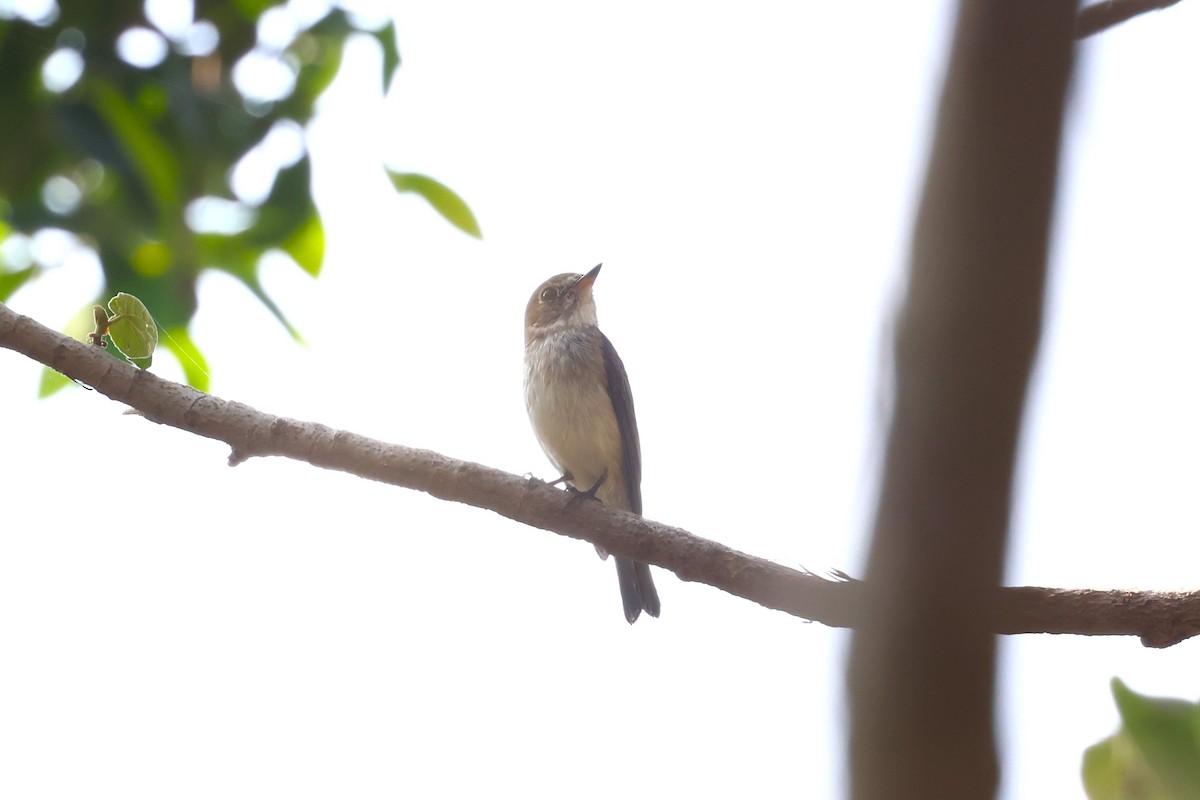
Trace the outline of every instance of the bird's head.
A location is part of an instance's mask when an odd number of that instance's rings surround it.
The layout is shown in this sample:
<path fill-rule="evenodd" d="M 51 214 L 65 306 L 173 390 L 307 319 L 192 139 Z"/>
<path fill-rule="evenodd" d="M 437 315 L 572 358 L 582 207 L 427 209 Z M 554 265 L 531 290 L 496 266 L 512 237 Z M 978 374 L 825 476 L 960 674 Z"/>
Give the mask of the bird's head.
<path fill-rule="evenodd" d="M 596 308 L 592 294 L 592 286 L 601 268 L 599 264 L 585 274 L 565 273 L 549 278 L 537 288 L 528 302 L 525 316 L 526 338 L 530 339 L 573 328 L 597 324 Z"/>

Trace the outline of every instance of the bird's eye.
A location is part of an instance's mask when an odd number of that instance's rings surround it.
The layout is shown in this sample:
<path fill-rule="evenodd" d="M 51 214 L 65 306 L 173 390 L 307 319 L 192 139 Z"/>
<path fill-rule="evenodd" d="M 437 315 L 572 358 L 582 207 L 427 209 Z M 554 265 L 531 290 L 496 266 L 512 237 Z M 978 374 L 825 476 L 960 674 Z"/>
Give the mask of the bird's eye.
<path fill-rule="evenodd" d="M 553 302 L 559 298 L 559 290 L 555 287 L 546 287 L 541 293 L 540 298 L 543 303 L 548 303 Z"/>

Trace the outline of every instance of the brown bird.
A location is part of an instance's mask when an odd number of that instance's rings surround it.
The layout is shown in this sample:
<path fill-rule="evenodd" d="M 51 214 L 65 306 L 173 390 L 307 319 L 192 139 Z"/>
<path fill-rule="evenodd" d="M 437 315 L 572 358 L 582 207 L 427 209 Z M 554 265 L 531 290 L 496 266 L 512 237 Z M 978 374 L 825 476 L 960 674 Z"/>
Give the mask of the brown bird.
<path fill-rule="evenodd" d="M 540 446 L 568 485 L 575 490 L 595 496 L 605 504 L 642 514 L 640 444 L 630 387 L 625 368 L 612 344 L 598 327 L 592 287 L 602 265 L 598 265 L 586 274 L 563 273 L 547 280 L 530 296 L 525 315 L 525 398 L 530 420 Z M 657 618 L 661 607 L 648 565 L 619 557 L 615 559 L 626 619 L 633 624 L 643 610 Z M 597 547 L 602 559 L 609 555 Z"/>

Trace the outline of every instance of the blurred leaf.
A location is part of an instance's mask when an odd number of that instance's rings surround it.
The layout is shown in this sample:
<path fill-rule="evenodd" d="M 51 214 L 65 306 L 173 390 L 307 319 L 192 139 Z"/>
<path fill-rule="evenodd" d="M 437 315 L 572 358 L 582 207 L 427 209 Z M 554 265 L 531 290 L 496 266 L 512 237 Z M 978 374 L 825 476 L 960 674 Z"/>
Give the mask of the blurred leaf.
<path fill-rule="evenodd" d="M 1131 691 L 1118 679 L 1113 680 L 1113 693 L 1126 730 L 1151 768 L 1156 772 L 1173 795 L 1182 798 L 1200 798 L 1200 749 L 1196 737 L 1197 704 L 1176 699 L 1147 697 Z"/>
<path fill-rule="evenodd" d="M 89 81 L 94 107 L 112 130 L 115 139 L 121 144 L 123 152 L 135 165 L 149 195 L 154 199 L 157 211 L 162 219 L 173 217 L 180 209 L 179 182 L 179 170 L 176 157 L 139 112 L 115 87 L 101 78 L 95 77 Z"/>
<path fill-rule="evenodd" d="M 132 220 L 141 225 L 151 224 L 156 217 L 159 206 L 152 194 L 151 183 L 144 179 L 134 154 L 130 152 L 128 144 L 121 141 L 114 126 L 102 116 L 95 104 L 80 101 L 65 103 L 51 111 L 50 118 L 60 140 L 62 149 L 83 158 L 93 159 L 108 173 L 110 188 L 120 187 L 116 194 L 109 193 L 108 202 L 128 206 Z M 100 222 L 90 223 L 80 219 L 83 228 L 92 227 Z M 99 200 L 103 209 L 104 199 L 88 198 Z M 26 208 L 25 217 L 33 210 Z M 34 207 L 40 211 L 40 202 Z"/>
<path fill-rule="evenodd" d="M 324 230 L 318 216 L 314 213 L 303 226 L 294 232 L 284 243 L 284 249 L 306 272 L 315 277 L 319 275 L 323 261 L 325 246 Z"/>
<path fill-rule="evenodd" d="M 89 303 L 77 311 L 61 329 L 61 332 L 78 340 L 85 340 L 88 333 L 93 329 L 93 304 Z M 44 399 L 73 384 L 73 381 L 62 374 L 49 368 L 44 368 L 41 373 L 38 392 L 38 397 Z"/>
<path fill-rule="evenodd" d="M 1118 679 L 1113 679 L 1112 690 L 1123 724 L 1121 731 L 1085 751 L 1083 761 L 1083 783 L 1091 800 L 1194 800 L 1200 796 L 1200 708 L 1195 704 L 1175 699 L 1145 697 L 1131 691 Z"/>
<path fill-rule="evenodd" d="M 208 392 L 210 388 L 210 378 L 207 361 L 185 328 L 176 328 L 165 331 L 166 337 L 163 344 L 176 358 L 184 371 L 186 379 L 188 384 L 203 392 Z"/>
<path fill-rule="evenodd" d="M 145 369 L 151 365 L 153 354 L 158 342 L 157 324 L 147 308 L 137 297 L 124 293 L 118 293 L 108 304 L 115 316 L 110 323 L 108 332 L 114 346 L 132 362 L 140 368 Z"/>
<path fill-rule="evenodd" d="M 382 48 L 383 60 L 383 87 L 385 94 L 388 90 L 400 64 L 400 57 L 397 45 L 397 37 L 394 23 L 390 23 L 371 33 L 379 42 Z"/>
<path fill-rule="evenodd" d="M 1085 791 L 1090 800 L 1174 800 L 1134 745 L 1127 733 L 1121 732 L 1092 746 L 1084 751 L 1082 775 Z"/>
<path fill-rule="evenodd" d="M 247 20 L 253 22 L 267 9 L 277 4 L 278 0 L 234 0 L 234 4 Z"/>
<path fill-rule="evenodd" d="M 387 173 L 397 191 L 404 192 L 413 192 L 423 197 L 448 221 L 465 232 L 477 238 L 482 238 L 481 230 L 475 217 L 465 202 L 453 191 L 439 182 L 427 176 L 415 173 L 399 173 L 388 169 Z"/>
<path fill-rule="evenodd" d="M 130 255 L 130 262 L 135 272 L 143 276 L 152 278 L 165 274 L 170 266 L 172 258 L 170 250 L 160 242 L 148 241 L 137 246 Z"/>
<path fill-rule="evenodd" d="M 260 287 L 257 273 L 263 254 L 282 249 L 311 276 L 321 272 L 326 236 L 313 200 L 311 162 L 303 143 L 297 160 L 266 147 L 254 156 L 282 159 L 257 173 L 276 176 L 273 184 L 247 188 L 247 197 L 267 196 L 244 229 L 222 225 L 220 202 L 235 199 L 230 179 L 235 167 L 279 125 L 294 127 L 304 137 L 319 98 L 339 73 L 347 41 L 353 36 L 373 36 L 383 51 L 383 86 L 389 87 L 400 60 L 394 23 L 363 33 L 361 20 L 336 3 L 316 4 L 320 12 L 280 53 L 260 45 L 258 34 L 264 14 L 287 8 L 286 0 L 242 0 L 196 3 L 195 17 L 217 27 L 216 49 L 203 55 L 188 55 L 183 44 L 171 43 L 159 64 L 141 69 L 128 65 L 117 54 L 116 40 L 131 27 L 147 25 L 145 0 L 56 0 L 57 17 L 37 26 L 18 18 L 0 17 L 0 152 L 10 155 L 0 160 L 0 234 L 33 235 L 45 227 L 63 228 L 95 251 L 104 270 L 103 298 L 120 292 L 139 297 L 165 330 L 185 331 L 197 308 L 197 280 L 205 268 L 218 268 L 241 279 L 299 341 L 299 334 Z M 417 191 L 457 226 L 478 237 L 479 227 L 461 199 L 431 179 L 413 176 L 406 191 Z M 235 68 L 251 53 L 295 75 L 291 91 L 278 96 L 249 68 L 233 80 Z M 82 71 L 73 83 L 54 86 L 43 69 L 48 55 L 67 46 L 82 55 Z M 43 264 L 14 263 L 0 273 L 0 299 L 41 274 Z M 51 179 L 61 186 L 64 178 L 79 191 L 78 202 L 46 203 L 43 190 Z M 189 369 L 182 355 L 189 381 L 202 381 L 201 370 Z M 44 393 L 63 383 L 52 375 L 44 381 Z M 188 339 L 180 352 L 196 347 Z"/>
<path fill-rule="evenodd" d="M 251 279 L 242 279 L 245 284 L 259 299 L 286 329 L 291 337 L 299 344 L 305 344 L 305 340 L 298 330 L 289 321 L 278 306 L 265 291 L 255 276 Z"/>
<path fill-rule="evenodd" d="M 38 396 L 41 400 L 47 398 L 73 383 L 71 380 L 61 373 L 46 367 L 41 372 L 41 378 L 39 383 Z"/>
<path fill-rule="evenodd" d="M 1086 794 L 1090 800 L 1118 800 L 1122 770 L 1118 763 L 1116 736 L 1112 736 L 1084 750 L 1082 766 L 1082 777 Z"/>
<path fill-rule="evenodd" d="M 0 271 L 0 302 L 5 302 L 18 289 L 37 274 L 37 267 L 31 266 L 24 269 L 11 272 Z"/>
<path fill-rule="evenodd" d="M 299 37 L 290 50 L 300 61 L 300 69 L 293 94 L 284 101 L 282 112 L 299 120 L 312 117 L 314 102 L 331 84 L 341 66 L 346 38 L 354 32 L 342 10 L 335 10 Z"/>

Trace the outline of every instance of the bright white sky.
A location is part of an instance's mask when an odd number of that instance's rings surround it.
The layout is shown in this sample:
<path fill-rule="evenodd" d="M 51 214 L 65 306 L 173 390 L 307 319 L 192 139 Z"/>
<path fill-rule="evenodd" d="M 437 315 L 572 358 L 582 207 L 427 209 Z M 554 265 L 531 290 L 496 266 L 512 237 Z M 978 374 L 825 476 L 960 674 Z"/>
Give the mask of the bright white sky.
<path fill-rule="evenodd" d="M 523 304 L 544 277 L 606 263 L 596 288 L 601 322 L 631 374 L 642 435 L 646 515 L 785 564 L 860 572 L 882 433 L 879 372 L 949 28 L 948 3 L 618 3 L 409 3 L 395 5 L 403 65 L 385 104 L 377 99 L 378 52 L 366 40 L 353 47 L 312 131 L 318 199 L 329 226 L 329 261 L 319 281 L 274 264 L 265 282 L 310 343 L 300 349 L 244 290 L 219 274 L 205 279 L 193 333 L 211 359 L 216 395 L 522 473 L 552 477 L 527 425 L 520 386 Z M 225 446 L 121 414 L 122 407 L 83 390 L 36 402 L 37 366 L 0 352 L 3 513 L 0 541 L 0 795 L 7 797 L 626 797 L 837 797 L 842 793 L 843 685 L 848 636 L 658 572 L 663 618 L 624 623 L 613 569 L 583 544 L 413 493 L 272 458 L 228 469 Z M 1200 557 L 1200 389 L 1196 376 L 1200 123 L 1194 107 L 1200 3 L 1185 3 L 1107 34 L 1082 48 L 1069 124 L 1048 322 L 1023 457 L 1010 583 L 1077 587 L 1195 588 Z M 1005 638 L 1000 701 L 1004 797 L 1080 797 L 1080 752 L 1116 727 L 1108 683 L 1115 674 L 1141 692 L 1200 696 L 1200 643 L 1152 652 L 1131 639 Z M 416 197 L 393 195 L 378 164 L 440 178 L 470 201 L 485 231 L 482 244 L 454 231 Z M 94 272 L 64 267 L 12 298 L 17 311 L 60 325 L 97 290 Z M 154 368 L 170 378 L 181 374 L 166 356 Z"/>

